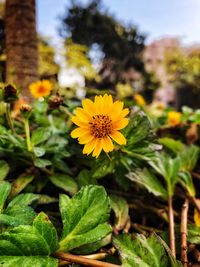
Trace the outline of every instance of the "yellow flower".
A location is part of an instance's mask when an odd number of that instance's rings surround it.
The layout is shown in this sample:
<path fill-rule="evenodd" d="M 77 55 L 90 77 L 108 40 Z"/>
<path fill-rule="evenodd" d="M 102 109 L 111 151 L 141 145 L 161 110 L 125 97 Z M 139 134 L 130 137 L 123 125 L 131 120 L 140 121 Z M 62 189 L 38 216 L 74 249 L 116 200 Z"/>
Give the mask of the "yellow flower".
<path fill-rule="evenodd" d="M 31 93 L 34 96 L 32 97 L 39 98 L 44 97 L 49 95 L 52 89 L 52 83 L 50 81 L 46 80 L 41 80 L 43 81 L 38 81 L 30 84 L 29 88 Z"/>
<path fill-rule="evenodd" d="M 136 104 L 140 106 L 144 106 L 146 103 L 146 102 L 142 95 L 138 94 L 135 94 L 134 98 L 136 102 Z"/>
<path fill-rule="evenodd" d="M 196 226 L 200 227 L 200 216 L 198 211 L 195 207 L 194 212 L 194 222 Z M 197 204 L 200 204 L 200 199 L 197 199 Z"/>
<path fill-rule="evenodd" d="M 168 112 L 168 114 L 167 121 L 170 126 L 175 126 L 179 124 L 180 124 L 181 120 L 181 113 L 176 111 L 172 111 Z"/>
<path fill-rule="evenodd" d="M 113 102 L 112 96 L 106 94 L 103 96 L 96 96 L 94 102 L 89 99 L 83 99 L 82 104 L 83 108 L 77 108 L 75 111 L 75 116 L 72 116 L 72 122 L 79 127 L 74 130 L 71 133 L 72 138 L 78 138 L 79 143 L 84 145 L 83 153 L 88 155 L 92 152 L 92 156 L 97 158 L 100 154 L 102 150 L 107 153 L 113 151 L 114 147 L 112 139 L 120 145 L 126 145 L 126 139 L 119 131 L 128 125 L 128 119 L 124 117 L 129 113 L 129 109 L 123 109 L 123 102 L 119 101 Z"/>

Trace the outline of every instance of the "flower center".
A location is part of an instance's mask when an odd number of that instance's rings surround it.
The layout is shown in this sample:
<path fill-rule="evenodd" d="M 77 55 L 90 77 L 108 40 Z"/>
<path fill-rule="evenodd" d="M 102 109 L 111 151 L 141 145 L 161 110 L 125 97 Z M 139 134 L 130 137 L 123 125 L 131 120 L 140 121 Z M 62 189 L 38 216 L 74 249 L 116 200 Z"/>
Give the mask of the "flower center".
<path fill-rule="evenodd" d="M 39 85 L 38 92 L 41 93 L 45 93 L 46 92 L 46 88 L 45 87 L 41 85 L 40 87 Z"/>
<path fill-rule="evenodd" d="M 91 130 L 91 134 L 96 138 L 103 138 L 107 136 L 112 133 L 113 129 L 112 121 L 108 115 L 96 115 L 92 117 L 92 121 L 90 122 L 89 122 Z"/>

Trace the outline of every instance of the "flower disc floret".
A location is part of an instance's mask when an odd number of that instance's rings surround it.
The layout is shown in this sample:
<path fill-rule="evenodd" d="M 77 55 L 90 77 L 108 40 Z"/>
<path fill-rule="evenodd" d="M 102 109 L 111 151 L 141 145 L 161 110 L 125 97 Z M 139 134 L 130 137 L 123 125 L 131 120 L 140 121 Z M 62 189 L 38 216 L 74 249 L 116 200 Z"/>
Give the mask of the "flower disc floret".
<path fill-rule="evenodd" d="M 97 158 L 100 154 L 103 149 L 106 153 L 110 152 L 114 149 L 113 140 L 120 145 L 126 145 L 126 140 L 122 133 L 121 135 L 120 130 L 127 126 L 128 122 L 128 118 L 125 118 L 129 112 L 127 108 L 123 110 L 123 104 L 121 101 L 117 101 L 113 102 L 112 96 L 106 94 L 103 96 L 96 96 L 93 103 L 90 99 L 86 99 L 82 101 L 82 108 L 78 108 L 75 110 L 75 114 L 72 118 L 73 123 L 79 126 L 71 132 L 71 136 L 78 139 L 79 143 L 84 145 L 83 153 L 88 155 L 92 152 L 92 156 Z"/>

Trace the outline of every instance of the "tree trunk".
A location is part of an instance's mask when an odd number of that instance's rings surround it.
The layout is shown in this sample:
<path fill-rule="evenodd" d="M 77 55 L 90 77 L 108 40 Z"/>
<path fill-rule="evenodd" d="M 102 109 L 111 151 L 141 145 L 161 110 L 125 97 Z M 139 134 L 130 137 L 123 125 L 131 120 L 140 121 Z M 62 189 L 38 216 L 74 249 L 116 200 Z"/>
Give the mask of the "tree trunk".
<path fill-rule="evenodd" d="M 38 51 L 37 44 L 36 21 L 36 10 L 35 0 L 6 0 L 5 21 L 6 45 L 6 82 L 13 82 L 20 87 L 21 93 L 22 96 L 30 99 L 29 84 L 37 80 L 38 80 Z"/>

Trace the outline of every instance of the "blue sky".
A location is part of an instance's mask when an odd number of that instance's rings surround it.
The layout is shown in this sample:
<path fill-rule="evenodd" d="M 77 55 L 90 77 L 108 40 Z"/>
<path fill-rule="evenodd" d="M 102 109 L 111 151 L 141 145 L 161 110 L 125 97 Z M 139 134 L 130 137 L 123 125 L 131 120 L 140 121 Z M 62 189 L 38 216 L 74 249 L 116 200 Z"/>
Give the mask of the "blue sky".
<path fill-rule="evenodd" d="M 182 39 L 184 43 L 200 43 L 200 0 L 103 0 L 104 5 L 108 8 L 109 12 L 121 21 L 127 23 L 131 22 L 138 26 L 139 30 L 147 35 L 147 42 L 165 36 L 178 36 Z M 57 31 L 59 24 L 59 16 L 62 16 L 70 0 L 37 0 L 37 23 L 38 31 L 43 34 L 52 38 L 54 43 L 56 43 L 59 37 Z M 82 0 L 82 2 L 87 2 L 87 0 Z"/>

